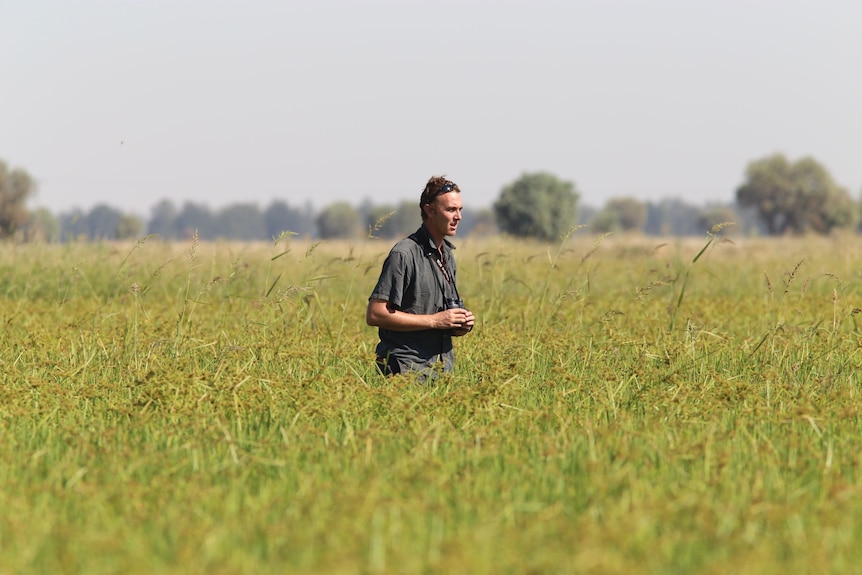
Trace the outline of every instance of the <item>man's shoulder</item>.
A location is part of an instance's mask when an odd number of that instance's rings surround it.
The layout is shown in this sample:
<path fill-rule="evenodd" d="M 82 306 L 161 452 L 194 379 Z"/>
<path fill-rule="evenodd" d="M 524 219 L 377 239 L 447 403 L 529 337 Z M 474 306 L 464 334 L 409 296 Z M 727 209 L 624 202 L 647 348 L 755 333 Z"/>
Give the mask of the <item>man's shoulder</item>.
<path fill-rule="evenodd" d="M 422 248 L 415 240 L 410 237 L 407 237 L 400 240 L 391 248 L 390 253 L 395 254 L 414 256 L 422 256 L 423 254 Z"/>

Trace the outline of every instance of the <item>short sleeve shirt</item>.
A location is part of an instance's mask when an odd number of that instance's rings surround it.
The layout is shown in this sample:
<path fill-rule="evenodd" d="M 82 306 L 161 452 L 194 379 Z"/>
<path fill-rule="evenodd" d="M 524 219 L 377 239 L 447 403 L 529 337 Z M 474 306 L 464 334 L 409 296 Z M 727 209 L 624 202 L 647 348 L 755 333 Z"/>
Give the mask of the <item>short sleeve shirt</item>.
<path fill-rule="evenodd" d="M 442 247 L 443 259 L 438 263 L 439 253 L 427 229 L 423 226 L 412 235 L 398 242 L 391 250 L 384 262 L 381 274 L 369 299 L 384 300 L 398 310 L 414 314 L 432 314 L 446 309 L 446 299 L 457 297 L 455 261 L 453 255 L 454 246 L 445 239 Z M 430 329 L 411 332 L 397 332 L 379 328 L 380 342 L 376 349 L 378 357 L 392 357 L 398 361 L 404 371 L 418 371 L 429 367 L 442 360 L 444 371 L 452 370 L 454 355 L 450 331 Z"/>

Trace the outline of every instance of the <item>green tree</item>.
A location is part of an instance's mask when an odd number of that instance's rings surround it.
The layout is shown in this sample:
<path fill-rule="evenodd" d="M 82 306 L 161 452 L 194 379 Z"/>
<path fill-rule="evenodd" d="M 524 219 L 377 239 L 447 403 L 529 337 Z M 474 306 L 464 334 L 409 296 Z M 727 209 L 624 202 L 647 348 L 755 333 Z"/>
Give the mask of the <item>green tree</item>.
<path fill-rule="evenodd" d="M 116 224 L 115 231 L 115 238 L 121 240 L 129 240 L 138 238 L 141 236 L 144 229 L 144 223 L 138 216 L 131 214 L 122 214 Z"/>
<path fill-rule="evenodd" d="M 100 203 L 93 207 L 84 217 L 84 224 L 85 232 L 89 239 L 104 240 L 116 239 L 116 235 L 118 227 L 123 215 L 120 211 L 104 203 Z"/>
<path fill-rule="evenodd" d="M 365 229 L 369 231 L 374 237 L 390 238 L 395 235 L 391 221 L 396 214 L 397 210 L 393 206 L 388 204 L 380 205 L 369 204 L 361 207 L 361 215 Z"/>
<path fill-rule="evenodd" d="M 308 232 L 308 226 L 305 214 L 299 209 L 291 207 L 284 200 L 273 200 L 266 208 L 263 213 L 267 237 L 271 239 L 277 238 L 283 232 L 291 232 L 302 235 Z"/>
<path fill-rule="evenodd" d="M 501 231 L 515 236 L 535 238 L 548 241 L 556 240 L 567 233 L 575 224 L 577 215 L 577 202 L 579 198 L 574 183 L 560 180 L 549 172 L 524 173 L 519 179 L 504 187 L 498 200 L 494 203 L 493 208 L 497 224 Z"/>
<path fill-rule="evenodd" d="M 484 237 L 496 235 L 499 231 L 496 224 L 493 210 L 489 208 L 481 208 L 476 210 L 467 210 L 464 219 L 459 223 L 458 230 L 459 236 L 477 236 Z"/>
<path fill-rule="evenodd" d="M 245 202 L 247 203 L 235 203 L 224 207 L 218 212 L 217 221 L 217 235 L 226 238 L 246 241 L 271 239 L 267 234 L 266 223 L 265 219 L 257 204 Z"/>
<path fill-rule="evenodd" d="M 618 214 L 612 210 L 603 209 L 595 215 L 590 222 L 590 229 L 595 232 L 600 234 L 616 232 L 620 230 L 621 227 Z"/>
<path fill-rule="evenodd" d="M 153 234 L 158 234 L 162 239 L 167 240 L 175 239 L 177 236 L 176 224 L 177 210 L 173 202 L 168 199 L 161 199 L 151 210 L 151 215 L 147 227 L 148 233 Z"/>
<path fill-rule="evenodd" d="M 861 187 L 859 193 L 857 197 L 857 212 L 860 216 L 860 222 L 857 222 L 857 231 L 862 232 L 862 189 Z"/>
<path fill-rule="evenodd" d="M 647 218 L 643 229 L 647 235 L 664 236 L 702 236 L 704 232 L 699 221 L 703 208 L 688 203 L 678 198 L 665 198 L 656 203 L 647 202 Z"/>
<path fill-rule="evenodd" d="M 847 190 L 837 184 L 827 170 L 813 158 L 806 157 L 792 163 L 782 154 L 776 154 L 748 163 L 745 182 L 736 190 L 737 201 L 741 207 L 755 207 L 759 217 L 771 235 L 808 232 L 827 233 L 833 229 L 853 226 L 858 220 L 858 208 Z"/>
<path fill-rule="evenodd" d="M 57 242 L 60 238 L 60 225 L 58 219 L 46 208 L 42 207 L 37 209 L 32 213 L 28 222 L 24 227 L 24 234 L 28 241 Z"/>
<path fill-rule="evenodd" d="M 418 202 L 403 201 L 396 208 L 390 205 L 372 206 L 367 207 L 365 211 L 365 226 L 366 230 L 377 228 L 373 233 L 374 236 L 384 238 L 393 238 L 406 236 L 414 232 L 422 224 Z"/>
<path fill-rule="evenodd" d="M 618 231 L 630 232 L 631 231 L 642 231 L 647 221 L 648 209 L 647 204 L 631 197 L 609 199 L 602 211 L 598 213 L 591 223 L 593 230 L 600 233 L 608 233 Z"/>
<path fill-rule="evenodd" d="M 732 207 L 723 205 L 710 205 L 705 208 L 698 219 L 698 224 L 705 234 L 710 231 L 715 225 L 731 222 L 738 225 L 740 219 Z M 734 228 L 728 229 L 726 233 L 732 233 L 739 230 L 739 225 Z"/>
<path fill-rule="evenodd" d="M 399 203 L 394 214 L 388 222 L 390 225 L 394 237 L 406 236 L 416 231 L 422 223 L 421 211 L 417 201 L 410 201 L 406 200 Z"/>
<path fill-rule="evenodd" d="M 82 240 L 87 240 L 87 229 L 86 216 L 82 210 L 76 207 L 66 212 L 61 212 L 58 218 L 58 222 L 60 227 L 60 240 L 64 242 Z"/>
<path fill-rule="evenodd" d="M 342 238 L 355 238 L 359 236 L 361 225 L 361 219 L 359 213 L 353 206 L 346 202 L 336 202 L 323 209 L 317 216 L 316 220 L 319 236 L 325 239 Z"/>
<path fill-rule="evenodd" d="M 35 183 L 29 174 L 22 169 L 18 168 L 10 170 L 5 162 L 0 159 L 0 238 L 11 236 L 28 221 L 29 214 L 26 208 L 26 202 L 35 191 Z"/>
<path fill-rule="evenodd" d="M 605 209 L 617 214 L 617 220 L 622 231 L 635 231 L 642 230 L 647 220 L 647 205 L 643 202 L 631 197 L 625 197 L 621 198 L 613 198 L 607 202 Z"/>
<path fill-rule="evenodd" d="M 213 239 L 217 236 L 217 218 L 206 205 L 189 202 L 185 202 L 179 213 L 175 217 L 174 224 L 179 238 L 184 240 L 192 238 L 197 231 L 199 238 L 208 240 Z"/>

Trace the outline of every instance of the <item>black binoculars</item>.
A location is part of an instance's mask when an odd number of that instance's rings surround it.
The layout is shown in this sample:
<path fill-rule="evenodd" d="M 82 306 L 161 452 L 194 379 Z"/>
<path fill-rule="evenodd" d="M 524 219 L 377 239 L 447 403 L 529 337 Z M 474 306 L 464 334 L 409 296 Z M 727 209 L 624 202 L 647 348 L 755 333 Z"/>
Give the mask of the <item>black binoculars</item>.
<path fill-rule="evenodd" d="M 446 309 L 455 309 L 464 308 L 464 301 L 460 298 L 446 298 Z"/>

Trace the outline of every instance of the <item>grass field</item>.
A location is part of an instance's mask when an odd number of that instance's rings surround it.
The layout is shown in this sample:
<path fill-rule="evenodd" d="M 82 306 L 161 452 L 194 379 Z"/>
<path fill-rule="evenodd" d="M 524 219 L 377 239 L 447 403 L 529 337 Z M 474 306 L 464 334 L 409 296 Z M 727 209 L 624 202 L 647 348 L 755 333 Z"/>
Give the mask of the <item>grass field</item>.
<path fill-rule="evenodd" d="M 432 386 L 381 378 L 372 367 L 376 333 L 364 323 L 365 305 L 391 241 L 368 240 L 349 245 L 282 240 L 276 244 L 164 244 L 153 238 L 126 245 L 0 245 L 0 574 L 27 573 L 850 573 L 862 570 L 862 397 L 860 393 L 862 280 L 862 246 L 856 236 L 778 240 L 716 237 L 691 240 L 581 236 L 579 231 L 556 246 L 502 239 L 458 240 L 459 288 L 478 319 L 474 332 L 456 342 L 456 370 Z"/>

